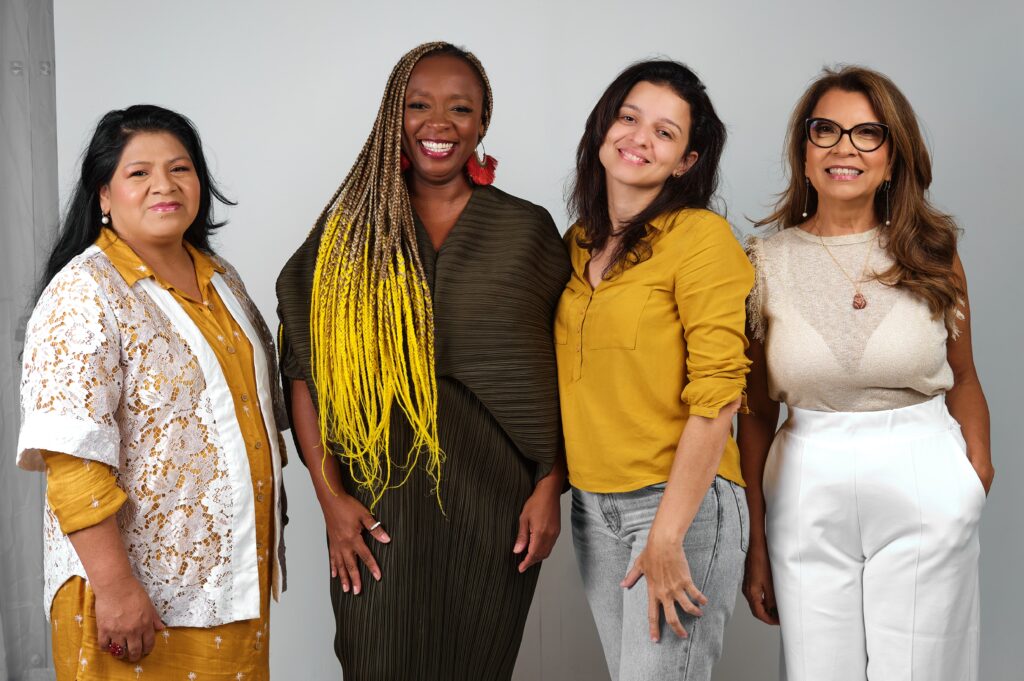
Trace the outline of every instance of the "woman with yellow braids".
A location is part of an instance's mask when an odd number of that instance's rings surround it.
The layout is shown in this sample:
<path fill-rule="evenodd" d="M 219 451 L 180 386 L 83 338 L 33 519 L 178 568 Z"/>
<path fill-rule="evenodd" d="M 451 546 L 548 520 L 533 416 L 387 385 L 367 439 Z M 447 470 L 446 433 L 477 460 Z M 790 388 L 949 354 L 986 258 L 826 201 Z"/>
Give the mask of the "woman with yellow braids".
<path fill-rule="evenodd" d="M 389 78 L 375 125 L 354 166 L 278 279 L 282 366 L 295 437 L 325 516 L 329 546 L 332 602 L 337 620 L 336 649 L 346 680 L 510 679 L 539 570 L 534 565 L 547 557 L 559 532 L 559 498 L 564 482 L 552 325 L 553 311 L 569 274 L 568 258 L 552 219 L 544 209 L 491 187 L 495 161 L 475 152 L 491 121 L 491 91 L 484 69 L 473 55 L 446 43 L 428 43 L 404 55 Z"/>

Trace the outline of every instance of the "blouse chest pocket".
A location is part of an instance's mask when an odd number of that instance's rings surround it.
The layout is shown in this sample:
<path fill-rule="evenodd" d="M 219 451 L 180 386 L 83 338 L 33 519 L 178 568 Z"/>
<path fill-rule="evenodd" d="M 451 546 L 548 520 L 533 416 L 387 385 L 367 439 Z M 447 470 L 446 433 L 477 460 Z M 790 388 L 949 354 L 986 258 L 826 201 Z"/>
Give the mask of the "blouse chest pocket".
<path fill-rule="evenodd" d="M 591 301 L 583 328 L 583 346 L 588 349 L 635 349 L 638 338 L 640 322 L 652 292 L 652 287 L 632 285 L 599 290 Z"/>

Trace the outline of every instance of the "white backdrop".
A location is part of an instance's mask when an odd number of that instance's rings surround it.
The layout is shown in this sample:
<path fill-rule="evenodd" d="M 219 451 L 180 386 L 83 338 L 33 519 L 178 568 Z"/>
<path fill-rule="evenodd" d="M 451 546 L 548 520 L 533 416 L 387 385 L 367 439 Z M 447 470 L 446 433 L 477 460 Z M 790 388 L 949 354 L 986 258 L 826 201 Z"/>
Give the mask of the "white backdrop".
<path fill-rule="evenodd" d="M 1017 113 L 1024 109 L 1024 10 L 1017 0 L 827 3 L 820 0 L 771 3 L 754 0 L 686 2 L 522 1 L 517 3 L 265 1 L 153 3 L 55 0 L 59 171 L 64 198 L 91 127 L 105 111 L 143 101 L 163 105 L 191 116 L 202 134 L 214 170 L 228 195 L 239 201 L 217 242 L 220 252 L 237 266 L 267 319 L 275 320 L 274 279 L 352 163 L 368 132 L 387 76 L 400 54 L 422 41 L 442 39 L 466 46 L 481 58 L 494 85 L 495 113 L 486 148 L 501 161 L 497 185 L 546 207 L 565 228 L 563 191 L 585 118 L 604 87 L 628 62 L 661 54 L 686 62 L 702 76 L 730 134 L 722 168 L 728 216 L 740 231 L 751 231 L 745 217 L 763 216 L 773 194 L 782 189 L 781 146 L 787 117 L 798 96 L 824 63 L 856 62 L 880 69 L 904 89 L 923 120 L 935 162 L 934 199 L 966 228 L 962 251 L 971 286 L 977 361 L 993 412 L 996 481 L 983 524 L 983 679 L 998 681 L 1020 678 L 1024 652 L 1016 639 L 1024 600 L 1017 576 L 1024 561 L 1024 543 L 1019 527 L 1023 473 L 1017 427 L 1022 382 L 1019 258 L 1024 251 L 1022 212 L 1016 199 L 1024 185 L 1024 152 Z M 285 475 L 293 508 L 287 532 L 291 588 L 272 615 L 272 667 L 277 678 L 336 679 L 322 522 L 306 473 L 296 459 Z M 522 649 L 518 679 L 605 679 L 594 629 L 581 595 L 567 531 L 544 569 Z M 716 680 L 773 679 L 777 662 L 777 633 L 751 620 L 744 602 L 739 603 Z"/>

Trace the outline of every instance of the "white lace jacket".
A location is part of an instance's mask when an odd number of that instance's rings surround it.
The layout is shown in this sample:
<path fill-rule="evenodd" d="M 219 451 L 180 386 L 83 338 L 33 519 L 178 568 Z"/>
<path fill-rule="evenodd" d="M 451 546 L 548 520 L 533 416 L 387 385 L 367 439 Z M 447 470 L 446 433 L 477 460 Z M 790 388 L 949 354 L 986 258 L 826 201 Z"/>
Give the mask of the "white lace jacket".
<path fill-rule="evenodd" d="M 21 386 L 22 418 L 17 461 L 23 469 L 44 470 L 41 450 L 61 452 L 110 465 L 128 498 L 117 516 L 134 574 L 146 589 L 163 620 L 169 626 L 207 627 L 260 616 L 254 500 L 247 455 L 229 388 L 212 349 L 173 296 L 149 277 L 129 285 L 95 245 L 70 262 L 52 281 L 39 299 L 28 325 Z M 281 472 L 285 451 L 279 429 L 287 427 L 271 335 L 234 269 L 219 259 L 226 272 L 213 275 L 213 285 L 253 347 L 260 406 L 271 445 L 275 496 L 273 591 L 276 600 L 284 587 L 284 546 L 281 535 L 284 506 Z M 45 514 L 45 606 L 48 617 L 53 596 L 68 577 L 87 575 L 70 542 L 47 504 Z"/>

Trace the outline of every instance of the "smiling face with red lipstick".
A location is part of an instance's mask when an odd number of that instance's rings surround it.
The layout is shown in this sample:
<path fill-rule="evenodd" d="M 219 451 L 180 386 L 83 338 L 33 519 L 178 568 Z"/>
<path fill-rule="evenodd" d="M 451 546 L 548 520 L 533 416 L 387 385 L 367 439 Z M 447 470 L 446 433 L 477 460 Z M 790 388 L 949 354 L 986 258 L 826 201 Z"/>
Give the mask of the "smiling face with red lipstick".
<path fill-rule="evenodd" d="M 828 202 L 838 202 L 845 205 L 863 204 L 865 210 L 872 210 L 876 193 L 882 183 L 890 178 L 890 142 L 886 140 L 874 150 L 866 152 L 857 147 L 866 147 L 862 140 L 855 145 L 849 136 L 855 132 L 843 132 L 835 145 L 824 149 L 808 140 L 805 144 L 805 173 L 810 183 L 817 192 L 819 209 L 829 210 Z M 813 110 L 812 119 L 825 119 L 830 128 L 837 127 L 850 131 L 856 126 L 880 121 L 867 97 L 863 93 L 832 89 L 821 96 Z"/>
<path fill-rule="evenodd" d="M 180 244 L 186 231 L 195 221 L 200 206 L 201 184 L 190 155 L 177 137 L 169 132 L 138 132 L 128 141 L 115 171 L 108 184 L 101 188 L 99 194 L 101 211 L 110 216 L 111 227 L 129 243 L 161 245 Z"/>
<path fill-rule="evenodd" d="M 407 84 L 403 122 L 402 149 L 411 162 L 411 180 L 414 184 L 421 182 L 433 185 L 464 184 L 467 191 L 470 185 L 462 169 L 480 140 L 483 132 L 484 90 L 479 76 L 471 65 L 456 55 L 442 54 L 422 58 L 413 69 Z"/>

